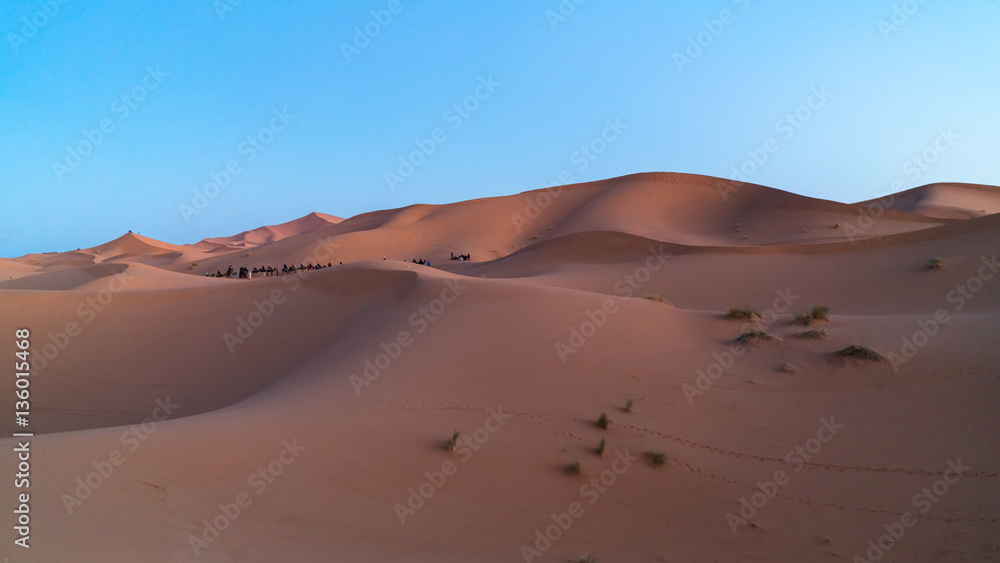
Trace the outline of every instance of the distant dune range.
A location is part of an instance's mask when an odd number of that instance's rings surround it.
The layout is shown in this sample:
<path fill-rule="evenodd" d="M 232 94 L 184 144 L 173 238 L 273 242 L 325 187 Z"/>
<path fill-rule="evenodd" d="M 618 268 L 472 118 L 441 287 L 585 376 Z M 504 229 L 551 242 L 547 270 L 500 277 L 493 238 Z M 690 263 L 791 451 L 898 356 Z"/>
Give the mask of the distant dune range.
<path fill-rule="evenodd" d="M 569 561 L 586 552 L 603 561 L 851 561 L 877 547 L 888 561 L 1000 561 L 1000 285 L 1000 187 L 938 183 L 854 205 L 819 200 L 757 185 L 686 174 L 650 173 L 444 205 L 416 205 L 343 219 L 317 212 L 288 223 L 178 246 L 131 233 L 94 248 L 0 260 L 0 329 L 11 351 L 15 329 L 31 329 L 32 521 L 32 561 L 524 561 L 523 545 L 540 552 L 534 561 Z M 333 266 L 299 275 L 242 280 L 205 276 L 229 268 L 317 264 Z M 755 306 L 763 315 L 752 323 L 775 338 L 734 345 L 748 325 L 723 317 L 733 306 Z M 608 470 L 626 449 L 636 457 L 592 503 L 581 487 Z M 574 501 L 584 510 L 547 548 L 537 537 Z M 216 537 L 204 528 L 244 491 L 252 501 Z M 487 435 L 468 456 L 447 452 L 442 444 L 457 429 L 462 437 Z M 836 355 L 854 343 L 889 357 L 880 363 Z M 457 470 L 432 485 L 433 497 L 407 500 L 450 461 Z M 276 460 L 281 471 L 260 491 L 248 477 Z M 830 318 L 804 325 L 794 317 L 816 305 L 828 306 Z M 124 461 L 85 484 L 117 450 Z M 11 385 L 0 397 L 1 412 L 15 411 Z M 641 456 L 646 450 L 668 454 L 662 467 Z M 827 441 L 816 441 L 831 420 L 842 427 Z M 148 423 L 164 404 L 176 405 L 163 422 Z M 948 464 L 959 462 L 970 468 L 955 481 Z M 916 515 L 915 526 L 894 527 L 907 511 Z M 0 498 L 14 499 L 12 481 L 4 478 Z M 12 512 L 4 507 L 0 527 L 12 530 Z M 593 423 L 603 411 L 612 421 L 607 431 Z M 902 535 L 878 546 L 879 536 L 901 529 Z M 762 506 L 741 504 L 761 490 Z M 285 443 L 302 446 L 289 463 Z M 583 476 L 564 470 L 579 461 Z M 770 487 L 780 470 L 788 482 Z M 0 426 L 15 432 L 11 415 Z"/>

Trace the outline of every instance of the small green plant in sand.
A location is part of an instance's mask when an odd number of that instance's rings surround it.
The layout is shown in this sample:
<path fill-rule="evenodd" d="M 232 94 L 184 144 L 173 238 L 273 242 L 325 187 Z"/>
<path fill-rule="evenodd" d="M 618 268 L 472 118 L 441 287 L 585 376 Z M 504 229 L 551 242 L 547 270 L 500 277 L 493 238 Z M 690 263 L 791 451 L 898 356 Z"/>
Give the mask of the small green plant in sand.
<path fill-rule="evenodd" d="M 823 329 L 812 329 L 797 334 L 797 337 L 805 339 L 810 339 L 819 340 L 828 338 L 829 334 Z"/>
<path fill-rule="evenodd" d="M 644 455 L 651 464 L 655 466 L 661 466 L 665 464 L 667 460 L 667 456 L 665 453 L 653 451 L 646 451 Z"/>
<path fill-rule="evenodd" d="M 739 337 L 736 339 L 736 343 L 745 344 L 758 340 L 762 340 L 767 341 L 774 340 L 774 337 L 764 331 L 757 328 L 753 328 L 745 332 Z"/>
<path fill-rule="evenodd" d="M 796 321 L 804 325 L 809 326 L 815 321 L 829 321 L 828 315 L 829 307 L 817 305 L 812 307 L 810 311 L 804 312 L 796 313 L 795 317 Z"/>
<path fill-rule="evenodd" d="M 450 438 L 446 441 L 445 445 L 446 451 L 454 451 L 457 445 L 459 437 L 459 431 L 456 430 Z"/>
<path fill-rule="evenodd" d="M 853 344 L 837 352 L 842 356 L 866 360 L 877 361 L 883 361 L 885 358 L 880 354 L 864 346 Z"/>
<path fill-rule="evenodd" d="M 645 299 L 662 303 L 667 305 L 671 305 L 671 303 L 659 294 L 651 294 L 644 296 Z"/>
<path fill-rule="evenodd" d="M 761 316 L 760 311 L 749 306 L 744 306 L 742 307 L 731 307 L 725 316 L 726 319 L 735 320 L 751 321 Z"/>
<path fill-rule="evenodd" d="M 607 430 L 610 424 L 610 421 L 606 414 L 602 412 L 596 421 L 596 425 L 603 430 Z"/>

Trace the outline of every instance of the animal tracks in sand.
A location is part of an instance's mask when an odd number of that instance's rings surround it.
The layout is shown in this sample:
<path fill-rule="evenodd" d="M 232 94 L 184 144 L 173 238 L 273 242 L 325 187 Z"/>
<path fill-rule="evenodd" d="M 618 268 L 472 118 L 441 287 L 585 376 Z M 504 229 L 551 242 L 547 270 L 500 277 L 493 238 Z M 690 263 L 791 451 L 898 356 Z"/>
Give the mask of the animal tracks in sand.
<path fill-rule="evenodd" d="M 709 445 L 637 425 L 613 422 L 611 428 L 624 430 L 640 436 L 652 435 L 691 448 L 729 457 L 766 463 L 789 464 L 782 458 L 736 451 Z M 798 460 L 795 464 L 803 469 L 834 471 L 841 473 L 890 474 L 935 477 L 944 476 L 945 471 L 924 469 L 841 465 Z M 564 417 L 519 411 L 503 408 L 516 419 L 543 427 L 557 436 L 566 436 L 587 444 L 593 440 L 574 433 L 560 426 L 568 424 L 593 425 L 593 419 Z M 429 401 L 406 400 L 367 403 L 368 406 L 389 405 L 414 409 L 465 412 L 486 412 L 492 406 L 465 406 Z M 794 496 L 778 491 L 776 496 L 811 506 L 857 511 L 893 516 L 902 515 L 900 511 L 822 501 Z M 719 475 L 684 461 L 672 452 L 671 461 L 686 470 L 745 490 L 756 490 L 755 485 Z M 923 516 L 924 519 L 949 523 L 966 522 L 1000 522 L 1000 517 L 966 518 L 942 516 Z M 963 478 L 1000 479 L 1000 472 L 975 471 L 963 474 Z"/>

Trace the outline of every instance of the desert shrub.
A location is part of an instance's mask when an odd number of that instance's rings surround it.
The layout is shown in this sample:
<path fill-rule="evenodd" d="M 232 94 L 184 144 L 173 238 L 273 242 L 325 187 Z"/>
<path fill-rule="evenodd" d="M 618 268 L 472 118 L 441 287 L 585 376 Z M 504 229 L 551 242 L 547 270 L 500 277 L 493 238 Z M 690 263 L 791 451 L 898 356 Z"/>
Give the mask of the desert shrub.
<path fill-rule="evenodd" d="M 574 475 L 578 475 L 582 474 L 582 467 L 579 461 L 577 461 L 570 464 L 566 467 L 566 471 L 570 474 Z"/>
<path fill-rule="evenodd" d="M 829 337 L 829 334 L 823 329 L 815 329 L 813 330 L 807 330 L 796 335 L 800 338 L 807 339 L 824 339 Z"/>
<path fill-rule="evenodd" d="M 828 316 L 829 308 L 826 306 L 817 305 L 812 307 L 810 311 L 806 312 L 799 312 L 795 314 L 795 321 L 806 326 L 810 325 L 815 321 L 820 320 L 825 321 L 829 320 Z"/>
<path fill-rule="evenodd" d="M 661 296 L 657 294 L 648 294 L 644 298 L 652 301 L 656 301 L 668 305 L 672 304 L 667 300 Z"/>
<path fill-rule="evenodd" d="M 938 270 L 943 268 L 943 259 L 936 257 L 929 260 L 927 265 L 927 269 L 932 270 Z"/>
<path fill-rule="evenodd" d="M 445 447 L 448 451 L 452 451 L 456 448 L 459 437 L 459 431 L 456 430 L 450 438 L 445 442 Z"/>
<path fill-rule="evenodd" d="M 864 346 L 852 344 L 846 348 L 837 352 L 842 356 L 875 361 L 883 361 L 885 358 L 880 354 Z"/>
<path fill-rule="evenodd" d="M 630 398 L 626 400 L 624 409 L 626 413 L 631 413 L 632 411 L 633 403 L 633 399 Z"/>
<path fill-rule="evenodd" d="M 762 330 L 754 328 L 745 332 L 735 340 L 738 344 L 745 344 L 757 340 L 762 340 L 769 341 L 774 339 L 774 337 Z"/>
<path fill-rule="evenodd" d="M 599 456 L 603 457 L 605 452 L 606 447 L 606 443 L 604 438 L 602 438 L 598 444 L 597 448 L 597 452 Z"/>
<path fill-rule="evenodd" d="M 760 311 L 749 306 L 742 307 L 731 307 L 725 316 L 726 319 L 751 321 L 761 316 Z"/>
<path fill-rule="evenodd" d="M 596 421 L 596 425 L 603 430 L 607 430 L 610 424 L 610 421 L 606 414 L 602 412 Z"/>
<path fill-rule="evenodd" d="M 667 460 L 667 456 L 665 453 L 653 451 L 646 451 L 644 455 L 651 464 L 655 466 L 661 466 L 665 464 Z"/>

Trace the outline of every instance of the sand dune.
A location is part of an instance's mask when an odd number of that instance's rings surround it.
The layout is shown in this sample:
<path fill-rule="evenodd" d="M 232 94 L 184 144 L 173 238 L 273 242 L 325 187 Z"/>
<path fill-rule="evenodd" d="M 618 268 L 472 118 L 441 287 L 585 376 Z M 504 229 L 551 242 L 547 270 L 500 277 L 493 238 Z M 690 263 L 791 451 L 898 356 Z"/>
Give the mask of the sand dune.
<path fill-rule="evenodd" d="M 57 253 L 31 254 L 5 262 L 5 268 L 17 268 L 23 271 L 33 270 L 37 272 L 44 270 L 49 271 L 71 268 L 86 267 L 96 263 L 97 255 L 87 251 L 78 250 L 69 252 Z"/>
<path fill-rule="evenodd" d="M 106 259 L 112 259 L 124 256 L 149 256 L 184 250 L 182 246 L 167 243 L 130 232 L 112 241 L 87 250 Z"/>
<path fill-rule="evenodd" d="M 253 247 L 283 239 L 292 236 L 312 232 L 326 226 L 344 221 L 343 219 L 330 215 L 315 212 L 301 218 L 279 225 L 262 227 L 241 233 L 230 237 L 208 238 L 200 242 L 233 247 Z"/>
<path fill-rule="evenodd" d="M 128 264 L 105 263 L 93 265 L 80 268 L 66 269 L 53 272 L 48 272 L 7 281 L 0 281 L 0 288 L 5 289 L 63 290 L 77 288 L 97 279 L 120 274 L 128 269 Z"/>
<path fill-rule="evenodd" d="M 856 561 L 882 540 L 882 561 L 983 561 L 1000 559 L 1000 448 L 994 430 L 1000 422 L 999 276 L 1000 188 L 943 183 L 898 194 L 888 210 L 811 199 L 766 187 L 682 174 L 644 174 L 445 205 L 417 205 L 344 219 L 314 214 L 289 223 L 179 246 L 131 234 L 86 251 L 2 260 L 0 334 L 29 326 L 32 334 L 32 561 L 569 561 L 586 552 L 603 561 Z M 332 263 L 301 275 L 245 280 L 204 277 L 227 266 Z M 889 356 L 880 363 L 836 354 L 853 343 Z M 723 318 L 729 307 L 749 305 L 761 311 L 752 325 Z M 828 305 L 830 318 L 804 326 L 794 313 Z M 447 452 L 443 443 L 455 430 L 474 441 Z M 753 325 L 772 339 L 735 343 Z M 13 395 L 0 394 L 0 411 L 14 411 Z M 605 431 L 594 423 L 603 411 L 612 421 Z M 0 526 L 12 529 L 12 512 L 4 510 Z M 451 261 L 451 253 L 472 253 L 472 261 Z M 899 524 L 907 512 L 917 516 L 913 527 Z M 12 498 L 11 482 L 4 479 L 1 497 Z M 667 454 L 660 467 L 645 452 Z M 578 461 L 582 476 L 566 471 Z"/>
<path fill-rule="evenodd" d="M 919 230 L 944 224 L 946 220 L 895 210 L 880 210 L 874 221 L 864 203 L 851 205 L 821 201 L 753 184 L 734 186 L 728 181 L 695 175 L 656 173 L 527 192 L 513 196 L 480 199 L 447 205 L 418 205 L 360 215 L 329 226 L 282 238 L 273 243 L 229 252 L 216 251 L 209 257 L 197 260 L 202 271 L 214 272 L 239 263 L 272 264 L 316 262 L 317 248 L 334 263 L 378 259 L 428 259 L 438 264 L 449 260 L 451 254 L 471 254 L 474 261 L 490 261 L 545 240 L 570 234 L 606 231 L 632 234 L 663 242 L 696 246 L 762 246 L 859 240 Z M 178 260 L 174 266 L 179 270 L 188 265 Z"/>
<path fill-rule="evenodd" d="M 0 258 L 0 280 L 8 280 L 38 272 L 39 266 L 4 258 Z"/>
<path fill-rule="evenodd" d="M 969 184 L 948 183 L 946 184 L 933 184 L 912 189 L 905 192 L 872 201 L 880 201 L 892 209 L 939 219 L 966 219 L 1000 212 L 1000 195 L 994 187 Z"/>

